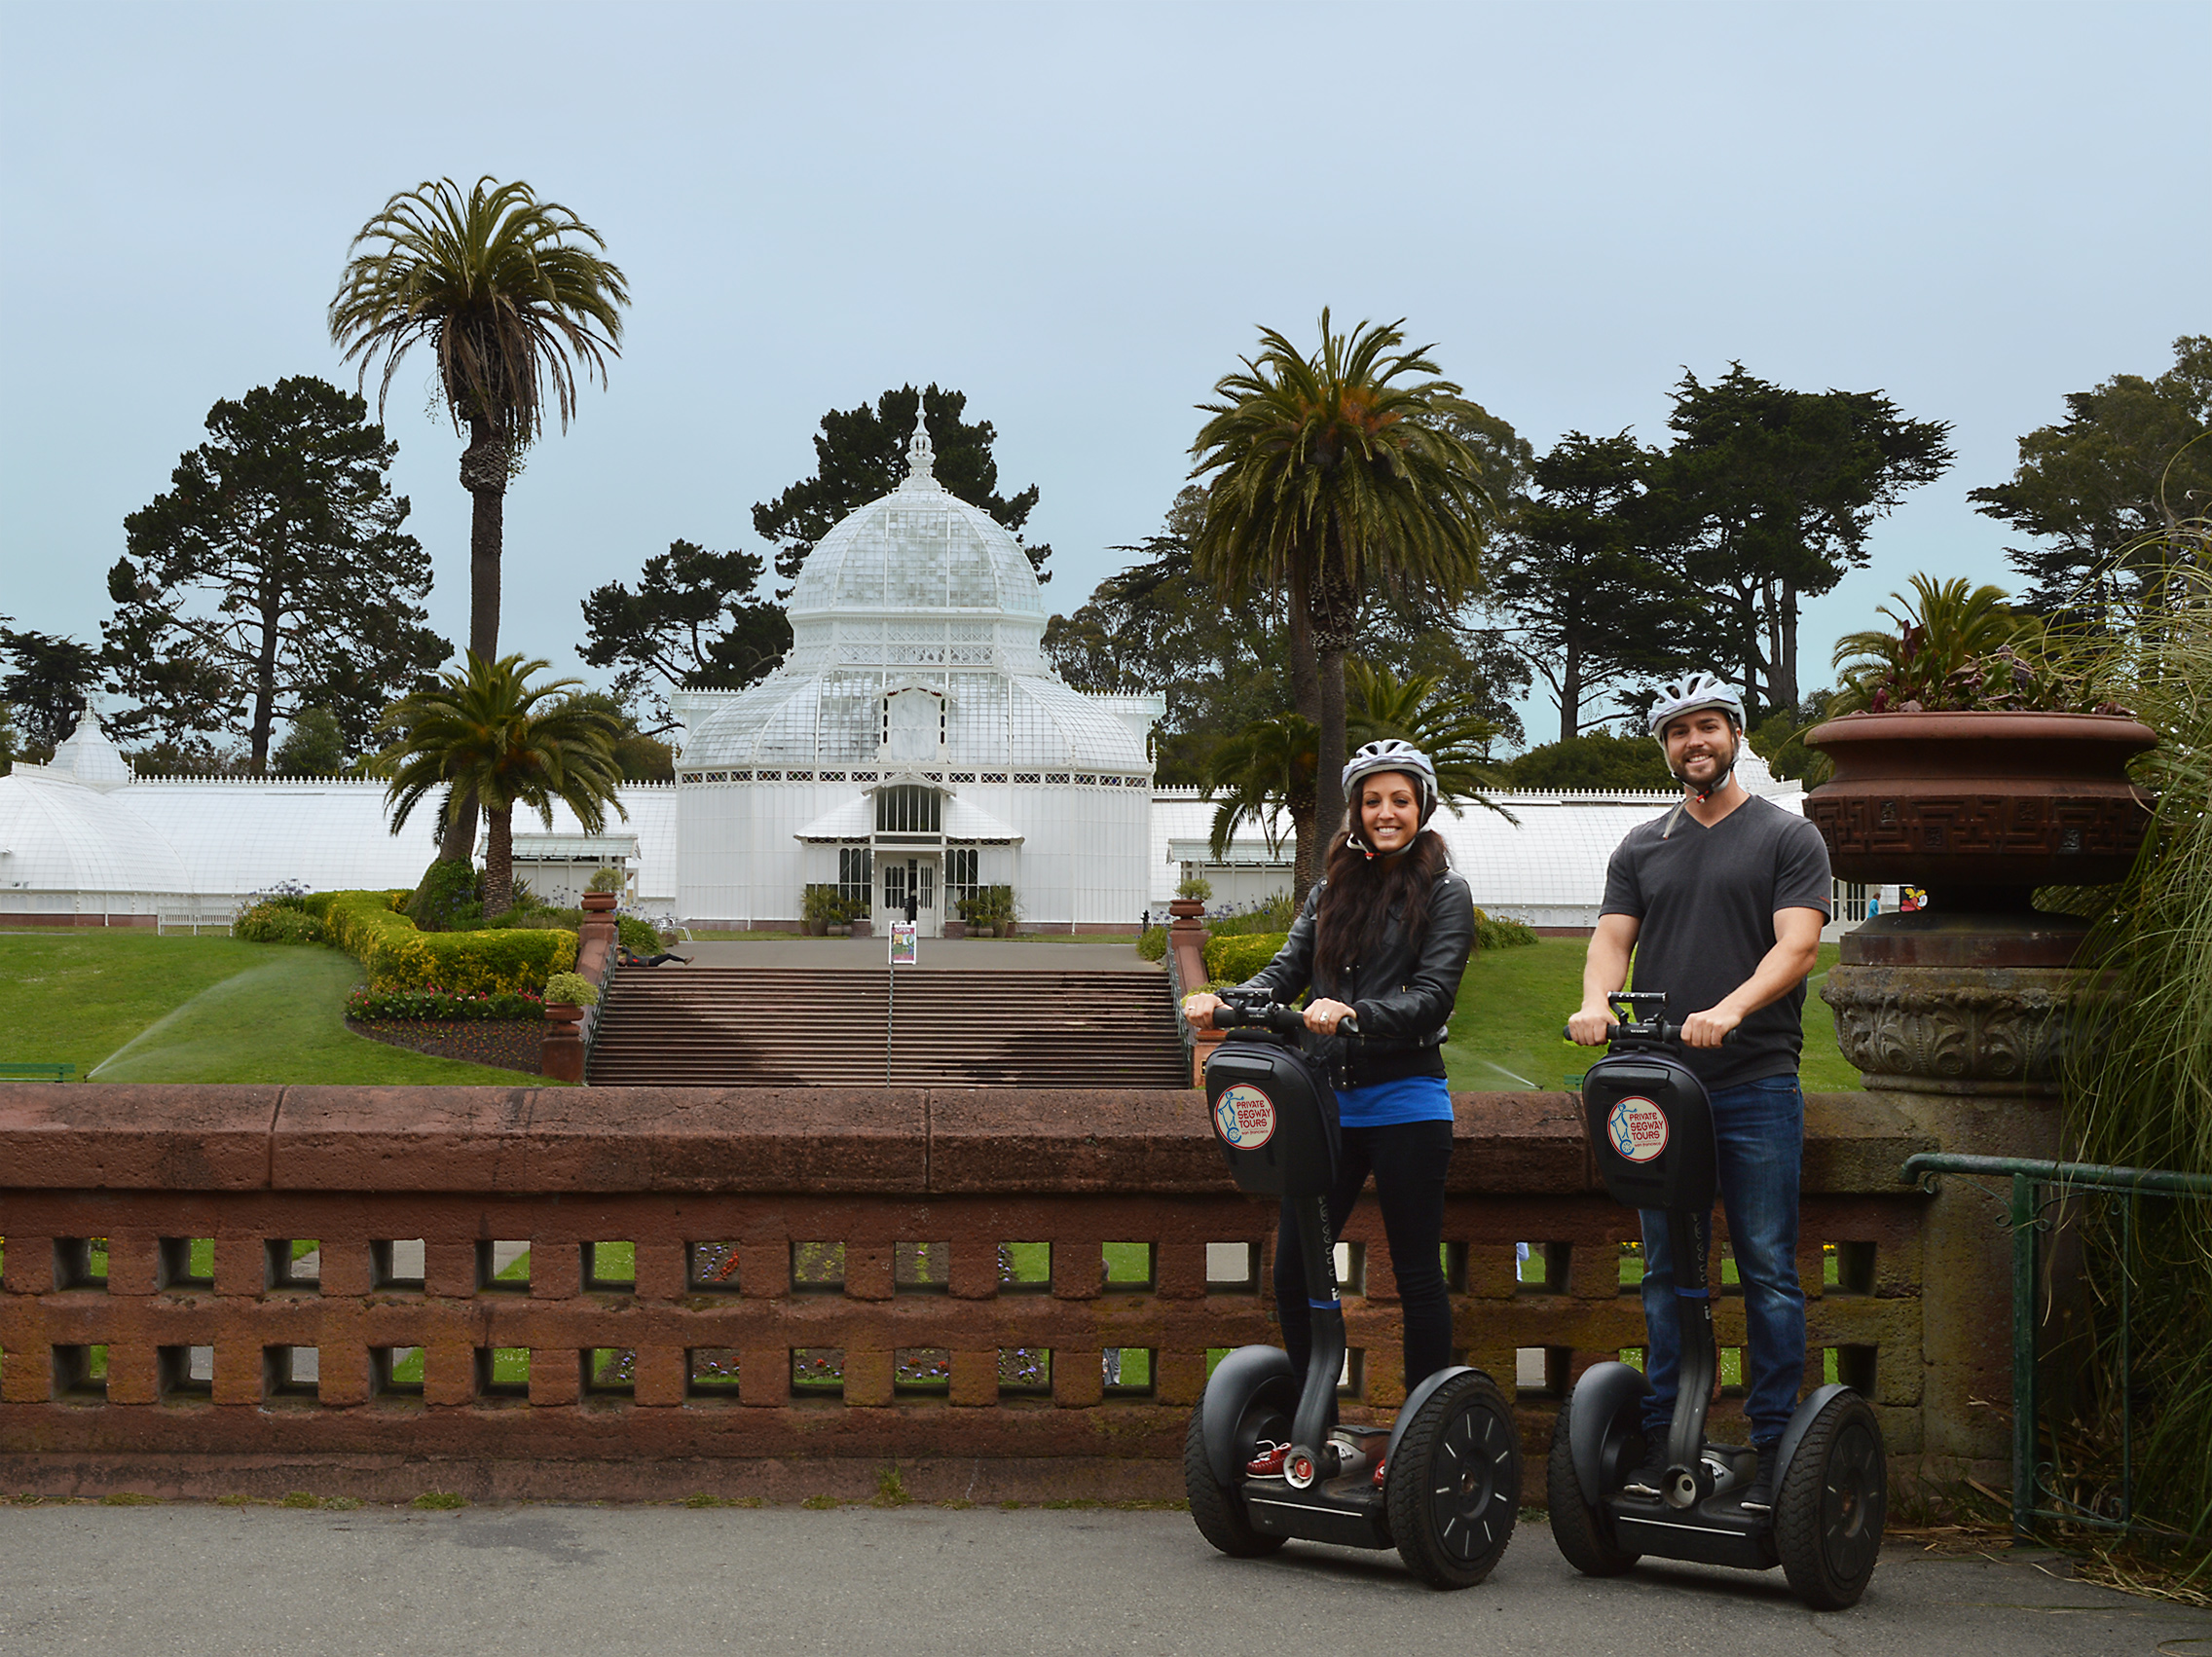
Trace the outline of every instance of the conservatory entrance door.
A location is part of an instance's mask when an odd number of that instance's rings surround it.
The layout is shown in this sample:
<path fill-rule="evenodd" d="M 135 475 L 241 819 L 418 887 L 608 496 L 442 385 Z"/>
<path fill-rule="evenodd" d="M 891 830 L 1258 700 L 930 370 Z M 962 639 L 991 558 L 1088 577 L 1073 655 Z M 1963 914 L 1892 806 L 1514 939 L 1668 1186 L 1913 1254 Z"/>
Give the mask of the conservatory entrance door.
<path fill-rule="evenodd" d="M 881 889 L 875 911 L 882 918 L 876 930 L 886 937 L 892 920 L 903 920 L 908 896 L 915 898 L 918 937 L 937 938 L 942 937 L 942 916 L 939 902 L 940 854 L 903 854 L 878 848 L 875 859 Z"/>

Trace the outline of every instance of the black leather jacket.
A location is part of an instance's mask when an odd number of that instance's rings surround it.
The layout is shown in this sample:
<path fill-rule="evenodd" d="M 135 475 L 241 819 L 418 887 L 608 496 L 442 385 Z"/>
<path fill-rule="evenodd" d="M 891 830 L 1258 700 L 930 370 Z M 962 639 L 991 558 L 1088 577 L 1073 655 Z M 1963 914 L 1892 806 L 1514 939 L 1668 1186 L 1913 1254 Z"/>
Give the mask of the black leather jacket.
<path fill-rule="evenodd" d="M 1315 917 L 1325 882 L 1315 883 L 1283 946 L 1271 963 L 1240 987 L 1266 989 L 1276 1002 L 1289 1003 L 1309 987 L 1315 999 L 1335 999 L 1354 1008 L 1361 1035 L 1353 1041 L 1306 1033 L 1304 1047 L 1342 1078 L 1340 1086 L 1356 1086 L 1413 1076 L 1446 1074 L 1440 1050 L 1473 944 L 1473 904 L 1466 880 L 1448 867 L 1430 886 L 1427 925 L 1418 956 L 1408 946 L 1396 912 L 1379 959 L 1355 964 L 1338 979 L 1321 982 L 1314 977 Z"/>

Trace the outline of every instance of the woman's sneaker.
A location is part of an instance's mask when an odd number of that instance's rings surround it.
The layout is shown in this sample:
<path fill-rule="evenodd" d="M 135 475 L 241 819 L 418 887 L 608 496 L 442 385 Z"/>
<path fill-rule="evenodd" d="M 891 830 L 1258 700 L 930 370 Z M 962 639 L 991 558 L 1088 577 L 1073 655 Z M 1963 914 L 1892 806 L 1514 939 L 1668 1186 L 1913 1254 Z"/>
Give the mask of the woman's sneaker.
<path fill-rule="evenodd" d="M 1257 1454 L 1247 1463 L 1247 1476 L 1258 1478 L 1281 1477 L 1291 1446 L 1286 1443 L 1278 1444 L 1272 1441 L 1262 1441 Z"/>

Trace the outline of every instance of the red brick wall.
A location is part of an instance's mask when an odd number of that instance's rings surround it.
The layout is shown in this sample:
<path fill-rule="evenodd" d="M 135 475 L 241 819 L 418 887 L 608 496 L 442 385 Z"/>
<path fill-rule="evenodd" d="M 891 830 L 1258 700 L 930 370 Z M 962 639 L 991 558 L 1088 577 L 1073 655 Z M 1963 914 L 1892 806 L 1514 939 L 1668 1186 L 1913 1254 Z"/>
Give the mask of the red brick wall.
<path fill-rule="evenodd" d="M 887 1465 L 922 1499 L 1175 1496 L 1187 1415 L 1203 1387 L 1206 1349 L 1273 1339 L 1267 1285 L 1275 1213 L 1229 1186 L 1194 1093 L 1112 1092 L 0 1086 L 0 1485 L 48 1493 L 330 1493 L 398 1500 L 428 1490 L 566 1499 L 872 1493 Z M 1586 1366 L 1642 1341 L 1639 1303 L 1618 1289 L 1618 1242 L 1636 1236 L 1634 1216 L 1597 1194 L 1567 1095 L 1460 1094 L 1445 1235 L 1453 1247 L 1456 1332 L 1471 1362 L 1509 1381 L 1519 1348 L 1545 1349 L 1548 1385 L 1518 1394 L 1534 1499 L 1559 1387 Z M 1865 1094 L 1812 1101 L 1803 1260 L 1815 1345 L 1870 1350 L 1893 1454 L 1918 1449 L 1917 1197 L 1894 1184 L 1899 1163 L 1927 1143 Z M 1371 1206 L 1346 1228 L 1365 1266 L 1346 1294 L 1351 1347 L 1366 1355 L 1346 1416 L 1384 1418 L 1402 1397 L 1395 1286 Z M 483 1286 L 479 1247 L 509 1239 L 532 1245 L 528 1287 Z M 1005 1242 L 1051 1242 L 1051 1283 L 1032 1290 L 1000 1282 Z M 1002 1349 L 1050 1349 L 1050 1392 L 1001 1390 Z M 1207 1283 L 1207 1243 L 1253 1244 L 1258 1286 Z M 842 1351 L 842 1396 L 793 1386 L 793 1352 Z M 583 1244 L 631 1242 L 635 1281 L 587 1285 Z M 793 1283 L 794 1245 L 842 1243 L 842 1284 Z M 1107 1394 L 1098 1354 L 1113 1346 L 1151 1354 L 1144 1389 Z M 376 1352 L 422 1350 L 421 1393 L 377 1389 Z M 1149 1245 L 1150 1284 L 1102 1282 L 1105 1243 Z M 378 1281 L 382 1243 L 423 1241 L 422 1284 Z M 312 1389 L 274 1386 L 270 1354 L 312 1346 L 320 1374 Z M 735 1243 L 736 1282 L 693 1283 L 690 1245 Z M 626 1392 L 586 1390 L 583 1353 L 631 1352 Z M 900 1386 L 899 1353 L 948 1353 L 941 1391 Z M 735 1351 L 735 1394 L 698 1385 L 689 1353 Z M 488 1386 L 479 1353 L 528 1349 L 527 1385 Z M 295 1237 L 319 1244 L 318 1281 L 271 1283 Z M 1823 1290 L 1822 1244 L 1851 1242 L 1860 1283 Z M 943 1285 L 899 1282 L 900 1245 L 928 1245 Z M 70 1239 L 97 1239 L 109 1249 L 105 1284 L 59 1280 L 87 1257 Z M 1548 1244 L 1549 1283 L 1517 1281 L 1515 1242 Z M 213 1238 L 212 1282 L 178 1280 L 193 1238 Z M 105 1346 L 105 1381 L 75 1385 L 82 1354 Z M 212 1348 L 211 1385 L 187 1383 L 191 1348 Z M 1741 1302 L 1718 1308 L 1722 1344 L 1743 1341 Z"/>

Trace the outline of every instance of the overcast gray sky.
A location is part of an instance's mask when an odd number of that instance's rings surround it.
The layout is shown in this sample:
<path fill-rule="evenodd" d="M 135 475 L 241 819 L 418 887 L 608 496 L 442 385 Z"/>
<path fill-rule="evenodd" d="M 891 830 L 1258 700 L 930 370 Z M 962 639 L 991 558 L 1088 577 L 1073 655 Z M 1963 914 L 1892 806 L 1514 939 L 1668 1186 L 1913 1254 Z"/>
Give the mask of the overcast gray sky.
<path fill-rule="evenodd" d="M 582 595 L 682 538 L 754 546 L 749 508 L 811 470 L 816 421 L 907 380 L 958 386 L 998 428 L 1003 489 L 1042 486 L 1031 534 L 1054 545 L 1052 606 L 1071 609 L 1158 521 L 1185 477 L 1198 402 L 1268 323 L 1306 340 L 1323 304 L 1342 321 L 1402 316 L 1471 394 L 1543 448 L 1569 428 L 1663 439 L 1670 386 L 1731 362 L 1798 388 L 1886 389 L 1911 417 L 1954 422 L 1958 466 L 1876 530 L 1872 564 L 1807 613 L 1806 678 L 1820 683 L 1829 644 L 1916 570 L 2004 581 L 2001 529 L 1968 509 L 1965 492 L 2008 475 L 2019 434 L 2062 416 L 2062 396 L 2120 371 L 2162 372 L 2175 335 L 2212 328 L 2204 85 L 2212 75 L 2212 6 L 2194 4 L 1815 6 L 35 5 L 0 12 L 0 607 L 18 625 L 96 639 L 125 515 L 161 494 L 213 401 L 301 372 L 348 383 L 323 322 L 351 236 L 393 192 L 438 176 L 522 178 L 602 230 L 635 295 L 623 355 L 567 435 L 547 438 L 509 497 L 502 644 L 575 667 Z M 387 413 L 415 531 L 436 558 L 433 620 L 452 639 L 465 635 L 467 509 L 451 428 L 426 414 L 430 362 L 403 367 Z"/>

